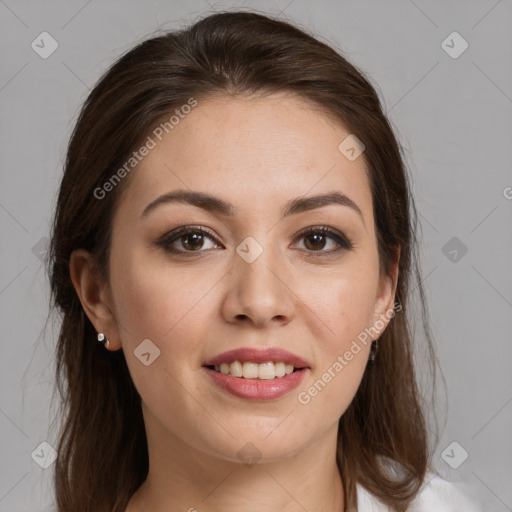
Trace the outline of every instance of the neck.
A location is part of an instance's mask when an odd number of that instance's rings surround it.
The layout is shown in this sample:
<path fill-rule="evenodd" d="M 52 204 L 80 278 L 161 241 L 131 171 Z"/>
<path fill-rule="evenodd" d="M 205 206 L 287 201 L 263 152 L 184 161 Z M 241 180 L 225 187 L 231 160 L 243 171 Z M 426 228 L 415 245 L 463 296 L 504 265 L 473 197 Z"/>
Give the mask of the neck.
<path fill-rule="evenodd" d="M 147 479 L 132 497 L 125 512 L 162 512 L 170 510 L 181 510 L 189 512 L 219 512 L 229 510 L 240 512 L 254 512 L 264 510 L 279 510 L 285 512 L 297 512 L 344 511 L 344 494 L 342 482 L 336 463 L 337 424 L 303 450 L 284 459 L 267 463 L 262 460 L 252 465 L 226 460 L 199 450 L 186 444 L 160 425 L 146 428 L 148 438 L 149 468 Z"/>

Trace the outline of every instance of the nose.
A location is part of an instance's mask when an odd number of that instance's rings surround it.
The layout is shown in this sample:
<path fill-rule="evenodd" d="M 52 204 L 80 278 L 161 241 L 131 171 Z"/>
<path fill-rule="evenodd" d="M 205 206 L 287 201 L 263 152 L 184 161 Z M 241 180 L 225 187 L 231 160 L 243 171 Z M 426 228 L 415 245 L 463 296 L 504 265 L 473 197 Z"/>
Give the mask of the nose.
<path fill-rule="evenodd" d="M 231 323 L 251 323 L 256 327 L 261 328 L 273 323 L 284 325 L 291 321 L 295 313 L 294 300 L 295 296 L 289 283 L 290 279 L 278 257 L 267 248 L 255 261 L 248 263 L 236 253 L 233 267 L 229 273 L 228 288 L 222 306 L 222 312 L 225 319 Z"/>

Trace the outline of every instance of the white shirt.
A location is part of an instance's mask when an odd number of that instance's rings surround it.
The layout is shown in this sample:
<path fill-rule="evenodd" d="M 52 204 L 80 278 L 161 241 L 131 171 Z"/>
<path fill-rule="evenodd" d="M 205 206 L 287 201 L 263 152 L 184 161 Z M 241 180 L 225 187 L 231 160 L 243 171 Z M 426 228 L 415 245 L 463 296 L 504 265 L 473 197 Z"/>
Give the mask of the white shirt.
<path fill-rule="evenodd" d="M 466 493 L 463 485 L 457 483 L 449 482 L 429 472 L 426 477 L 423 485 L 413 501 L 407 509 L 407 512 L 482 512 L 480 506 L 471 500 Z M 358 509 L 359 512 L 388 512 L 391 510 L 375 496 L 359 485 L 357 485 Z"/>

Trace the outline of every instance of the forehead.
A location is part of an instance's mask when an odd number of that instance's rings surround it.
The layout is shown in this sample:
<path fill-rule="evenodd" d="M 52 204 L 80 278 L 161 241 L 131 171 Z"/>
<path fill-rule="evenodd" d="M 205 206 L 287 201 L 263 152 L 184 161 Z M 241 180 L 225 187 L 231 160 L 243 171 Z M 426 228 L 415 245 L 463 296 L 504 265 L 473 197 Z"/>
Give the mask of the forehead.
<path fill-rule="evenodd" d="M 156 144 L 139 163 L 129 177 L 130 183 L 123 195 L 120 208 L 130 205 L 131 212 L 140 214 L 146 205 L 159 195 L 175 189 L 189 189 L 217 195 L 239 205 L 241 209 L 259 205 L 267 211 L 270 204 L 279 207 L 291 198 L 337 190 L 347 195 L 358 204 L 365 217 L 371 219 L 371 198 L 363 156 L 350 162 L 337 147 L 351 133 L 343 124 L 322 113 L 312 105 L 295 96 L 281 94 L 261 97 L 235 97 L 217 96 L 201 101 L 187 114 L 182 116 L 169 133 L 164 132 L 160 140 L 150 133 Z"/>

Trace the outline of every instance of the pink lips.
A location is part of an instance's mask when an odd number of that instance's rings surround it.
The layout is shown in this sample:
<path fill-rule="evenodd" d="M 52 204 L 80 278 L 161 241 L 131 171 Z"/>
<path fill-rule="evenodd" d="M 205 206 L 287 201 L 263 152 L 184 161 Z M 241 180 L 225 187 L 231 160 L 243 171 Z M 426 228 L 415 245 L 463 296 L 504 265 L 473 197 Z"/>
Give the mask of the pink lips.
<path fill-rule="evenodd" d="M 205 362 L 202 368 L 217 386 L 240 398 L 257 401 L 277 399 L 297 387 L 305 376 L 310 370 L 308 363 L 298 356 L 286 350 L 277 348 L 261 349 L 246 348 L 233 350 L 222 353 Z M 243 362 L 263 363 L 268 361 L 277 362 L 282 362 L 286 364 L 291 364 L 297 369 L 292 373 L 281 377 L 268 380 L 253 378 L 248 379 L 218 372 L 208 367 L 232 362 L 236 360 Z"/>

